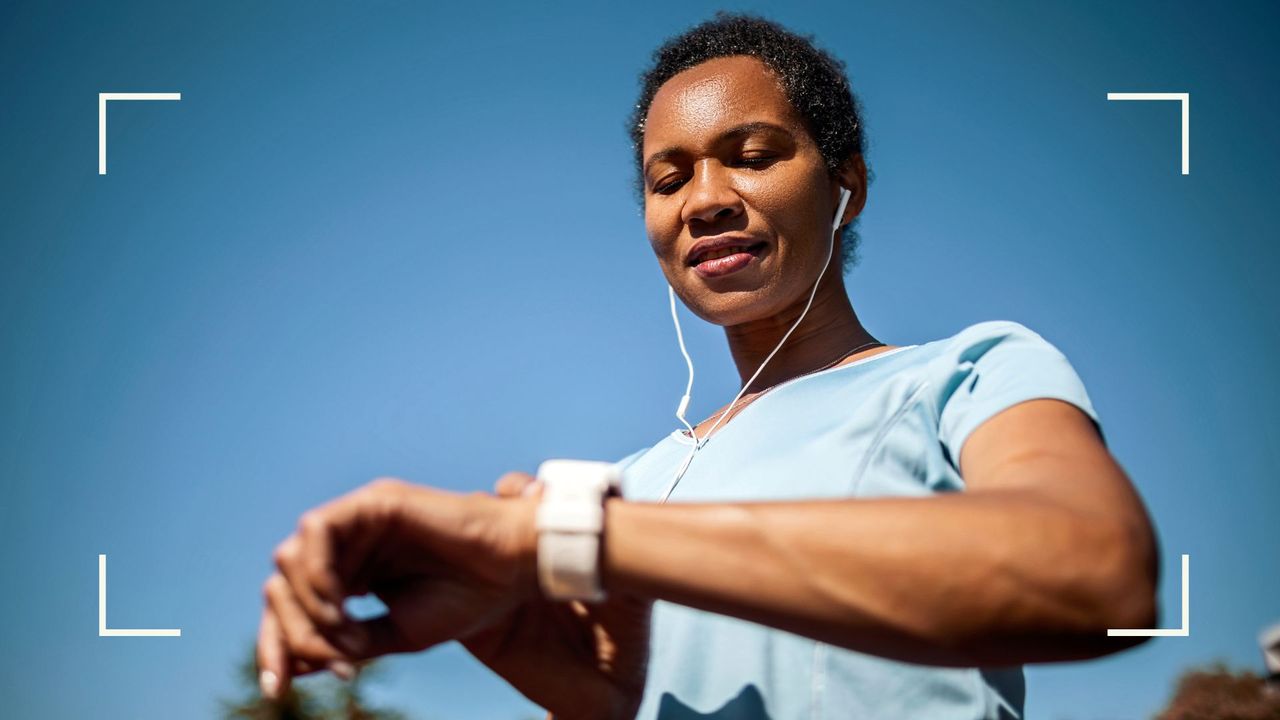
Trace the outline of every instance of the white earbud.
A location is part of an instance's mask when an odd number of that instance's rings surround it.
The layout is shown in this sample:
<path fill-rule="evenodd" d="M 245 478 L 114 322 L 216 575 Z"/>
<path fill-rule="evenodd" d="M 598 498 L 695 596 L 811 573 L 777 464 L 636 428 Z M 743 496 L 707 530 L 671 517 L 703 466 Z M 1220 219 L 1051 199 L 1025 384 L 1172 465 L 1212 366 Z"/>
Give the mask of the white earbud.
<path fill-rule="evenodd" d="M 680 349 L 687 363 L 689 374 L 686 389 L 677 409 L 676 416 L 687 428 L 694 441 L 694 446 L 678 471 L 663 493 L 659 502 L 665 502 L 689 466 L 696 452 L 709 440 L 711 435 L 719 425 L 728 415 L 747 389 L 804 318 L 812 304 L 817 289 L 834 252 L 835 234 L 838 229 L 848 202 L 851 197 L 851 191 L 841 185 L 838 207 L 832 222 L 827 255 L 818 277 L 814 284 L 808 301 L 800 316 L 761 365 L 708 432 L 706 438 L 699 440 L 694 429 L 686 419 L 685 414 L 690 403 L 694 374 L 693 364 L 685 346 L 676 308 L 674 289 L 668 285 L 670 307 Z"/>

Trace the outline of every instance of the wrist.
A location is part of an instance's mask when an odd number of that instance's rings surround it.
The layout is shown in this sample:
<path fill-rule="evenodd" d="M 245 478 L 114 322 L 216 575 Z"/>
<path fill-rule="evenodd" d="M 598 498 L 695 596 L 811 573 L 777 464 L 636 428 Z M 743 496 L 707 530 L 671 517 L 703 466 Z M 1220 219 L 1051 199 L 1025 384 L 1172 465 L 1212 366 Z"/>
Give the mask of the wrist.
<path fill-rule="evenodd" d="M 607 593 L 617 593 L 623 591 L 618 585 L 617 579 L 610 566 L 610 535 L 616 536 L 617 525 L 616 520 L 620 508 L 625 501 L 620 495 L 612 495 L 605 498 L 604 503 L 604 523 L 600 538 L 598 566 L 601 587 Z"/>
<path fill-rule="evenodd" d="M 603 601 L 605 597 L 600 574 L 605 500 L 620 491 L 621 476 L 616 465 L 604 462 L 554 459 L 545 461 L 538 468 L 537 478 L 542 487 L 541 501 L 536 514 L 538 583 L 543 595 L 553 600 Z"/>
<path fill-rule="evenodd" d="M 539 498 L 536 494 L 513 498 L 493 499 L 492 503 L 499 516 L 497 523 L 504 531 L 500 554 L 509 569 L 507 573 L 513 594 L 522 601 L 540 597 L 537 563 L 538 532 L 536 528 L 536 516 Z"/>

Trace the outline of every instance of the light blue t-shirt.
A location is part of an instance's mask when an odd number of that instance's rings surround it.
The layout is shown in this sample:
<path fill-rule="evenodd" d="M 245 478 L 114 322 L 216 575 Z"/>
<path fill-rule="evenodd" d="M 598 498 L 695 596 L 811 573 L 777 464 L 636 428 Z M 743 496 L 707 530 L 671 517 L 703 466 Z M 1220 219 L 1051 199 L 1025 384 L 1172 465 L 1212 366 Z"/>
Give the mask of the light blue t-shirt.
<path fill-rule="evenodd" d="M 983 421 L 1018 402 L 1051 397 L 1075 404 L 1097 423 L 1098 419 L 1079 377 L 1062 353 L 1037 334 L 1013 321 L 978 322 L 949 338 L 896 349 L 777 385 L 719 428 L 694 459 L 667 502 L 761 501 L 846 497 L 915 496 L 964 491 L 957 460 L 966 437 Z M 757 624 L 661 601 L 653 609 L 648 679 L 638 719 L 817 720 L 832 718 L 920 718 L 935 720 L 1022 717 L 1025 684 L 1021 667 L 951 668 L 910 664 L 855 652 Z M 624 498 L 656 502 L 690 450 L 692 441 L 680 430 L 622 460 Z"/>

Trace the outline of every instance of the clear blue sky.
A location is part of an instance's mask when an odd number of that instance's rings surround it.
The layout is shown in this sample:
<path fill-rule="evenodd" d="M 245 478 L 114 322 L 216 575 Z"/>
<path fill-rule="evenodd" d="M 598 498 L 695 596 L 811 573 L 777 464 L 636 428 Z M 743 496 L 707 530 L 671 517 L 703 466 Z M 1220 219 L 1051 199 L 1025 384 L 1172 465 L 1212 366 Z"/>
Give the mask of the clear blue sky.
<path fill-rule="evenodd" d="M 667 434 L 686 378 L 667 310 L 666 290 L 630 191 L 632 169 L 623 124 L 651 49 L 720 6 L 688 1 L 609 7 L 563 4 L 287 3 L 6 3 L 0 5 L 0 478 L 0 556 L 4 577 L 0 690 L 9 718 L 212 718 L 216 697 L 232 693 L 232 667 L 254 638 L 271 551 L 306 509 L 384 474 L 459 489 L 486 489 L 499 474 L 557 456 L 616 459 Z M 1257 669 L 1256 632 L 1280 618 L 1275 528 L 1280 460 L 1277 207 L 1280 11 L 1274 3 L 874 3 L 740 4 L 810 34 L 845 61 L 865 107 L 874 180 L 862 221 L 863 260 L 847 279 L 856 310 L 876 336 L 894 345 L 932 341 L 983 319 L 1017 319 L 1062 348 L 1086 382 L 1112 447 L 1154 513 L 1162 543 L 1164 624 L 1178 624 L 1180 553 L 1192 555 L 1191 637 L 1161 639 L 1109 660 L 1029 668 L 1029 715 L 1057 719 L 1144 718 L 1160 707 L 1180 669 L 1219 658 Z M 392 660 L 374 695 L 426 718 L 522 718 L 533 707 L 452 645 Z M 707 415 L 734 395 L 737 381 L 720 331 L 686 314 L 686 335 L 700 371 L 691 417 Z M 182 627 L 181 639 L 97 638 L 97 554 L 108 554 L 112 627 Z M 108 176 L 97 176 L 96 96 L 100 92 L 182 92 L 181 102 L 112 104 Z M 1191 93 L 1191 175 L 1180 176 L 1177 103 L 1106 101 L 1117 91 Z"/>

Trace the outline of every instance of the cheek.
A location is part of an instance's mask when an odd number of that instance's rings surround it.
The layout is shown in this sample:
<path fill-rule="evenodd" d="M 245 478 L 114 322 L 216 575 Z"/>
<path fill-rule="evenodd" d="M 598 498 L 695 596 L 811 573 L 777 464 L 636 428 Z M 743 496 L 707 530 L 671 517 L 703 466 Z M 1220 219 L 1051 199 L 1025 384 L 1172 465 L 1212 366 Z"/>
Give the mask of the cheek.
<path fill-rule="evenodd" d="M 812 209 L 814 187 L 819 187 L 820 176 L 803 157 L 776 164 L 765 172 L 744 171 L 735 178 L 738 190 L 759 213 L 791 223 Z"/>
<path fill-rule="evenodd" d="M 646 234 L 652 250 L 661 261 L 678 240 L 680 231 L 678 219 L 673 224 L 671 214 L 668 210 L 647 202 L 644 215 Z"/>
<path fill-rule="evenodd" d="M 771 184 L 761 194 L 761 211 L 768 214 L 768 220 L 776 232 L 788 239 L 795 241 L 804 239 L 824 241 L 829 239 L 826 233 L 830 230 L 830 220 L 823 222 L 824 208 L 823 199 L 815 189 L 823 186 L 825 176 L 818 172 L 798 172 Z M 826 246 L 822 244 L 821 249 L 825 252 Z"/>
<path fill-rule="evenodd" d="M 767 183 L 761 182 L 754 188 L 743 188 L 743 195 L 748 198 L 748 213 L 754 213 L 757 217 L 750 219 L 754 223 L 760 223 L 767 226 L 771 234 L 784 242 L 793 241 L 807 236 L 812 230 L 810 217 L 813 211 L 811 204 L 805 194 L 796 191 L 795 187 L 804 187 L 798 183 L 794 184 L 779 178 Z"/>

